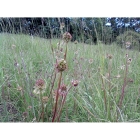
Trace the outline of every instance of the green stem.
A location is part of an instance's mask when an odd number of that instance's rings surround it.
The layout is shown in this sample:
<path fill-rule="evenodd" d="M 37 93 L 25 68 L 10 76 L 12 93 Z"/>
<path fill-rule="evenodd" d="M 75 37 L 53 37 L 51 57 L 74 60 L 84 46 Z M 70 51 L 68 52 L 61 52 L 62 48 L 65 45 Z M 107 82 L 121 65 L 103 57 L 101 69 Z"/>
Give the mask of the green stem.
<path fill-rule="evenodd" d="M 104 102 L 106 111 L 107 111 L 107 107 L 106 94 L 105 86 L 103 78 L 101 74 L 100 73 L 101 77 L 101 80 L 103 88 L 104 98 Z"/>
<path fill-rule="evenodd" d="M 110 81 L 111 77 L 111 64 L 112 62 L 113 61 L 109 60 L 108 71 L 109 75 L 108 78 L 108 82 L 109 86 L 108 84 L 109 89 L 107 90 L 109 90 L 108 99 L 108 117 L 110 121 L 111 119 L 111 111 L 110 113 L 111 107 L 110 109 L 111 105 L 110 95 L 111 91 L 110 92 L 111 88 L 111 79 Z"/>
<path fill-rule="evenodd" d="M 127 84 L 127 74 L 128 70 L 127 59 L 126 62 L 126 67 L 125 72 L 124 81 L 122 89 L 122 92 L 120 98 L 119 107 L 121 108 L 124 97 L 126 84 Z"/>

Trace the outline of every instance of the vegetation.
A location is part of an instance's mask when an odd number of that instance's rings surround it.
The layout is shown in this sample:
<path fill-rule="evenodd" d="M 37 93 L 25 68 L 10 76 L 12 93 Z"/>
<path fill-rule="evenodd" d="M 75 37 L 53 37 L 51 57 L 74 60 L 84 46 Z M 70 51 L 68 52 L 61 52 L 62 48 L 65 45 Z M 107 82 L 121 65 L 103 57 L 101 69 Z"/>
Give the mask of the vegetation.
<path fill-rule="evenodd" d="M 61 18 L 0 18 L 0 32 L 17 33 L 21 33 L 28 34 L 45 38 L 60 38 L 62 31 L 64 32 L 68 31 L 72 36 L 72 41 L 78 40 L 76 41 L 81 42 L 86 42 L 86 40 L 90 40 L 96 44 L 99 40 L 106 44 L 110 44 L 116 41 L 117 36 L 124 33 L 126 31 L 130 30 L 135 32 L 140 33 L 140 18 L 130 18 L 126 17 L 120 18 L 115 17 L 107 18 L 86 18 L 82 17 L 78 18 L 73 18 L 67 17 L 63 18 L 59 17 Z"/>
<path fill-rule="evenodd" d="M 139 50 L 140 52 L 140 34 L 136 32 L 132 31 L 127 31 L 117 37 L 116 42 L 117 44 L 123 47 L 125 47 L 125 43 L 128 42 L 130 42 L 131 48 L 134 49 Z"/>
<path fill-rule="evenodd" d="M 67 33 L 63 35 L 63 39 L 47 39 L 21 34 L 14 35 L 16 34 L 0 33 L 0 77 L 1 75 L 0 84 L 0 122 L 12 122 L 10 121 L 18 122 L 136 122 L 140 122 L 140 89 L 139 85 L 140 81 L 140 75 L 139 71 L 140 65 L 140 53 L 135 50 L 127 50 L 118 46 L 114 42 L 110 45 L 106 45 L 100 41 L 98 44 L 86 44 L 78 40 L 74 42 L 71 42 L 71 35 Z"/>

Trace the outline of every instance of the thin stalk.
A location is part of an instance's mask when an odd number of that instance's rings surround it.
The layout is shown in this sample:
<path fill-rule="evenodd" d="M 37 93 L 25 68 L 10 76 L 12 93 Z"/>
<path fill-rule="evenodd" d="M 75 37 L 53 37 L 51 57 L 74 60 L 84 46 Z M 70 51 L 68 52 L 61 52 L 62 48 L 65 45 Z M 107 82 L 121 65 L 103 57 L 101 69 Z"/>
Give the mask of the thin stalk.
<path fill-rule="evenodd" d="M 108 74 L 109 74 L 108 77 L 109 89 L 109 93 L 110 95 L 111 84 L 111 80 L 110 82 L 111 76 L 111 68 L 112 60 L 109 60 L 109 61 Z"/>
<path fill-rule="evenodd" d="M 107 113 L 107 99 L 106 94 L 105 85 L 103 77 L 101 73 L 101 70 L 99 68 L 99 75 L 101 79 L 102 86 L 104 95 L 104 99 L 105 109 Z"/>
<path fill-rule="evenodd" d="M 106 96 L 106 92 L 104 83 L 102 75 L 100 73 L 101 77 L 101 80 L 103 88 L 104 97 L 104 101 L 106 112 L 107 110 L 107 105 Z"/>
<path fill-rule="evenodd" d="M 63 29 L 60 29 L 61 33 L 61 39 L 63 35 Z M 58 20 L 58 21 L 61 27 L 61 22 L 59 17 Z"/>
<path fill-rule="evenodd" d="M 56 73 L 55 71 L 53 82 L 52 80 L 53 74 L 52 72 L 51 80 L 52 82 L 51 83 L 52 85 L 51 86 L 50 93 L 48 97 L 49 98 L 52 93 L 52 92 L 56 78 Z"/>
<path fill-rule="evenodd" d="M 59 112 L 58 115 L 59 115 L 58 118 L 58 122 L 59 122 L 62 110 L 63 107 L 66 100 L 66 99 L 68 92 L 72 87 L 73 86 L 71 86 L 64 97 L 63 97 L 60 108 L 58 112 Z"/>
<path fill-rule="evenodd" d="M 108 112 L 107 110 L 108 114 L 108 118 L 111 119 L 111 114 L 110 110 L 111 110 L 110 106 L 111 106 L 110 96 L 111 90 L 110 92 L 111 88 L 111 80 L 110 82 L 111 76 L 111 67 L 112 61 L 113 60 L 109 59 L 108 72 L 109 76 L 108 74 L 108 85 L 109 83 L 108 88 L 109 86 L 108 92 L 109 90 L 108 99 Z"/>
<path fill-rule="evenodd" d="M 67 42 L 66 44 L 66 48 L 64 56 L 64 60 L 66 60 L 67 52 Z"/>
<path fill-rule="evenodd" d="M 62 99 L 60 107 L 58 112 L 58 116 L 57 121 L 59 122 L 62 109 L 63 106 L 66 98 L 66 94 L 63 98 L 62 96 Z M 57 116 L 56 115 L 56 117 L 57 117 Z"/>
<path fill-rule="evenodd" d="M 59 95 L 59 91 L 61 83 L 62 76 L 62 72 L 60 72 L 60 75 L 58 85 L 56 97 L 56 100 L 54 112 L 52 120 L 52 122 L 54 122 L 56 115 L 57 111 L 57 107 Z"/>
<path fill-rule="evenodd" d="M 41 114 L 42 120 L 43 123 L 44 121 L 44 105 L 42 99 L 42 94 L 40 94 L 41 96 L 40 95 L 41 99 L 40 98 L 41 103 L 42 113 L 41 112 L 42 116 Z"/>
<path fill-rule="evenodd" d="M 125 71 L 124 80 L 123 84 L 122 91 L 120 98 L 119 107 L 121 108 L 124 97 L 125 92 L 125 88 L 127 84 L 127 75 L 128 71 L 127 58 L 126 60 L 126 64 Z"/>
<path fill-rule="evenodd" d="M 36 118 L 34 106 L 33 100 L 31 96 L 30 97 L 31 90 L 30 92 L 30 88 L 29 84 L 30 86 L 29 82 L 29 78 L 26 72 L 26 67 L 25 62 L 23 58 L 21 51 L 20 54 L 22 62 L 25 75 L 27 85 L 26 85 L 28 93 L 28 95 L 31 101 L 32 107 L 34 118 Z"/>

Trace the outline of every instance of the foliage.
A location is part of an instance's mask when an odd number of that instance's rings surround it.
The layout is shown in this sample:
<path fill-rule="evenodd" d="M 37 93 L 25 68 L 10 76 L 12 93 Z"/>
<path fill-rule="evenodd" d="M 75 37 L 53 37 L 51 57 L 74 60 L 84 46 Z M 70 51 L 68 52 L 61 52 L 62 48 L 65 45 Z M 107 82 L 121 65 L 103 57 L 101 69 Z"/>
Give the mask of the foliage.
<path fill-rule="evenodd" d="M 125 43 L 127 42 L 130 42 L 132 46 L 133 49 L 137 49 L 138 50 L 140 46 L 140 34 L 133 31 L 129 31 L 131 30 L 127 31 L 117 37 L 116 42 L 117 44 L 122 46 L 125 47 Z"/>
<path fill-rule="evenodd" d="M 60 91 L 64 95 L 65 87 L 76 86 L 71 89 L 61 105 L 61 98 L 58 99 L 57 105 L 61 110 L 57 113 L 61 114 L 59 121 L 62 122 L 136 122 L 140 122 L 140 93 L 139 89 L 140 77 L 139 71 L 140 65 L 140 56 L 139 52 L 122 49 L 116 45 L 107 45 L 100 43 L 97 45 L 90 45 L 82 43 L 73 44 L 73 42 L 69 42 L 67 49 L 67 53 L 66 57 L 67 67 L 65 71 L 63 71 L 62 79 L 58 75 L 53 75 L 54 65 L 58 69 L 59 62 L 56 63 L 55 59 L 64 55 L 65 47 L 66 47 L 60 39 L 45 39 L 37 37 L 20 34 L 21 35 L 7 34 L 0 34 L 0 45 L 1 49 L 0 56 L 0 77 L 1 75 L 0 84 L 1 89 L 0 92 L 0 114 L 1 112 L 0 121 L 3 122 L 39 122 L 41 119 L 37 119 L 41 111 L 39 98 L 34 95 L 34 85 L 38 86 L 37 79 L 43 79 L 42 83 L 47 86 L 43 86 L 44 97 L 42 101 L 46 102 L 44 110 L 44 120 L 42 121 L 48 122 L 52 121 L 54 105 L 53 95 L 58 86 L 57 82 L 60 78 L 62 81 L 63 87 L 63 93 L 62 91 L 62 85 Z M 56 45 L 60 42 L 61 47 Z M 52 84 L 55 78 L 56 80 L 52 86 Z M 77 87 L 77 79 L 79 83 Z M 39 84 L 39 89 L 40 87 L 42 84 Z"/>
<path fill-rule="evenodd" d="M 67 17 L 61 18 L 63 17 L 57 18 L 47 18 L 43 17 L 45 18 L 0 18 L 0 31 L 2 32 L 15 33 L 21 33 L 39 36 L 45 38 L 61 38 L 61 33 L 64 32 L 70 32 L 73 37 L 72 40 L 73 41 L 77 40 L 79 42 L 84 42 L 88 39 L 91 39 L 95 44 L 99 42 L 97 41 L 100 40 L 105 44 L 109 44 L 115 41 L 117 36 L 118 36 L 128 30 L 131 30 L 139 33 L 140 31 L 139 24 L 140 26 L 140 19 L 138 18 L 119 18 L 115 17 L 107 18 L 94 18 L 90 17 L 86 18 L 82 17 L 78 18 L 73 18 Z M 61 24 L 64 23 L 64 27 L 65 28 L 61 29 Z M 106 24 L 108 23 L 112 24 L 109 26 Z"/>

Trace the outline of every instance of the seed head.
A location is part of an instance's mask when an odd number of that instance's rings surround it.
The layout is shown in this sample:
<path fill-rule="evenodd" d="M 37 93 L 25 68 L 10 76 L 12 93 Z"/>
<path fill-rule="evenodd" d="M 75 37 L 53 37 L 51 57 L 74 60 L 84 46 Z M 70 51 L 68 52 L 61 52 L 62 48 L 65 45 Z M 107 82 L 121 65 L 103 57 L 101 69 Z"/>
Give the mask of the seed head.
<path fill-rule="evenodd" d="M 92 64 L 93 63 L 93 59 L 89 59 L 89 63 Z"/>
<path fill-rule="evenodd" d="M 39 78 L 36 82 L 35 86 L 37 86 L 39 88 L 44 88 L 45 82 L 44 80 L 40 79 Z"/>
<path fill-rule="evenodd" d="M 127 62 L 128 66 L 132 61 L 132 58 L 128 58 Z"/>
<path fill-rule="evenodd" d="M 126 49 L 129 49 L 131 45 L 131 43 L 129 42 L 127 42 L 125 43 Z"/>
<path fill-rule="evenodd" d="M 28 108 L 28 110 L 32 109 L 32 106 L 28 106 L 27 110 Z"/>
<path fill-rule="evenodd" d="M 18 86 L 17 89 L 17 91 L 23 91 L 23 88 L 20 86 Z"/>
<path fill-rule="evenodd" d="M 72 80 L 72 82 L 71 82 L 73 86 L 76 86 L 74 87 L 78 86 L 79 82 L 78 80 Z"/>
<path fill-rule="evenodd" d="M 67 94 L 67 89 L 66 85 L 62 84 L 64 85 L 61 85 L 58 92 L 59 92 L 59 94 L 63 96 Z"/>
<path fill-rule="evenodd" d="M 45 92 L 46 86 L 45 81 L 42 79 L 38 79 L 35 84 L 34 90 L 33 93 L 36 94 L 43 94 Z"/>
<path fill-rule="evenodd" d="M 111 54 L 107 54 L 107 58 L 110 59 L 114 58 L 113 57 Z"/>
<path fill-rule="evenodd" d="M 15 49 L 16 47 L 17 46 L 13 44 L 11 47 L 13 48 L 11 49 Z"/>
<path fill-rule="evenodd" d="M 128 54 L 126 54 L 126 57 L 128 57 Z"/>
<path fill-rule="evenodd" d="M 68 43 L 72 38 L 71 34 L 68 32 L 67 32 L 63 34 L 63 40 Z"/>
<path fill-rule="evenodd" d="M 63 59 L 59 59 L 61 60 L 58 60 L 56 64 L 56 69 L 59 71 L 57 72 L 61 72 L 65 70 L 67 66 L 66 61 Z"/>

